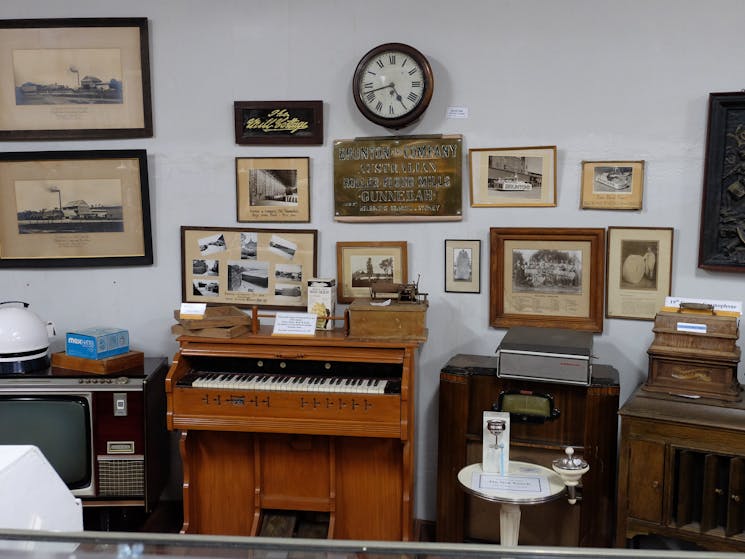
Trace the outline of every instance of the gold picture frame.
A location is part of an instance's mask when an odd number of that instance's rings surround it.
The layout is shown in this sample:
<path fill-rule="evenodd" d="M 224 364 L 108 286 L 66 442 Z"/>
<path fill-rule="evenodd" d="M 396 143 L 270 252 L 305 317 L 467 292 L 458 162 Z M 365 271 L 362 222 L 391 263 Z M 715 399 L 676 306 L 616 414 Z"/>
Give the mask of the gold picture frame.
<path fill-rule="evenodd" d="M 237 157 L 235 161 L 236 182 L 237 222 L 310 222 L 309 157 Z"/>
<path fill-rule="evenodd" d="M 212 305 L 226 304 L 241 307 L 256 307 L 270 309 L 305 309 L 307 305 L 307 280 L 316 276 L 317 256 L 317 230 L 201 227 L 181 226 L 182 277 L 182 301 L 205 303 Z"/>
<path fill-rule="evenodd" d="M 40 19 L 0 20 L 0 136 L 0 140 L 75 140 L 153 137 L 149 58 L 148 23 L 147 18 L 67 18 L 63 19 Z"/>
<path fill-rule="evenodd" d="M 350 303 L 357 298 L 370 298 L 371 281 L 383 281 L 397 283 L 406 283 L 408 279 L 408 264 L 407 241 L 382 241 L 380 242 L 337 242 L 337 302 L 342 303 Z"/>
<path fill-rule="evenodd" d="M 609 160 L 611 161 L 582 161 L 581 199 L 580 203 L 581 209 L 620 210 L 642 210 L 643 200 L 644 168 L 644 160 L 633 161 Z"/>
<path fill-rule="evenodd" d="M 607 233 L 606 318 L 615 318 L 653 321 L 658 311 L 664 306 L 665 298 L 671 294 L 674 228 L 609 227 Z"/>
<path fill-rule="evenodd" d="M 147 163 L 146 150 L 94 150 L 89 151 L 15 152 L 0 153 L 0 268 L 150 265 L 153 261 Z"/>
<path fill-rule="evenodd" d="M 480 293 L 480 275 L 481 267 L 480 254 L 481 240 L 467 240 L 445 239 L 445 291 L 456 293 Z"/>
<path fill-rule="evenodd" d="M 556 327 L 595 332 L 603 332 L 603 311 L 605 240 L 605 228 L 490 228 L 490 326 L 497 328 L 508 328 L 516 325 L 546 327 Z"/>
<path fill-rule="evenodd" d="M 483 148 L 469 149 L 469 164 L 472 207 L 552 207 L 557 205 L 556 186 L 556 146 L 538 146 L 533 147 Z"/>

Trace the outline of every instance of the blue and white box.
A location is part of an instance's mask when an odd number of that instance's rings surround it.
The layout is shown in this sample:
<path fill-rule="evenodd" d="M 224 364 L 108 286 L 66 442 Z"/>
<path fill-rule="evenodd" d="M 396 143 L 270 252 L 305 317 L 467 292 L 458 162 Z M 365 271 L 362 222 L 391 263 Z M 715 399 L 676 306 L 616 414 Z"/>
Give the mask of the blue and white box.
<path fill-rule="evenodd" d="M 66 355 L 94 359 L 102 359 L 129 352 L 129 337 L 128 330 L 119 328 L 107 327 L 93 327 L 66 334 Z"/>

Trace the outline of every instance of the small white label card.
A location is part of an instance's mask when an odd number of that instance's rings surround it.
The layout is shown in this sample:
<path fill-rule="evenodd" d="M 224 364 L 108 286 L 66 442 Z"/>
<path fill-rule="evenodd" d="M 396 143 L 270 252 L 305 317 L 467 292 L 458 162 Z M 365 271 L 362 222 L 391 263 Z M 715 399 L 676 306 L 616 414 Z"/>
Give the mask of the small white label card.
<path fill-rule="evenodd" d="M 484 490 L 513 493 L 524 493 L 526 492 L 549 495 L 549 484 L 547 478 L 540 476 L 531 476 L 509 475 L 491 474 L 474 472 L 472 482 L 472 487 Z"/>
<path fill-rule="evenodd" d="M 467 119 L 469 116 L 469 112 L 468 107 L 458 106 L 448 106 L 446 112 L 446 118 L 451 119 Z"/>
<path fill-rule="evenodd" d="M 274 325 L 272 335 L 314 336 L 316 331 L 316 323 L 318 316 L 314 313 L 286 312 L 278 312 L 275 316 Z"/>
<path fill-rule="evenodd" d="M 206 311 L 206 303 L 181 303 L 179 314 L 180 319 L 203 319 Z"/>

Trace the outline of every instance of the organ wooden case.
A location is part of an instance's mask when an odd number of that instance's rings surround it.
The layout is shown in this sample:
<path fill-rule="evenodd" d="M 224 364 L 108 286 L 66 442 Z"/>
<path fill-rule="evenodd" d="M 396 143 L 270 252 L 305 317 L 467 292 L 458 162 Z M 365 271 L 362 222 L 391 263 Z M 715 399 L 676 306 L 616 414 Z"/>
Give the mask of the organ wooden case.
<path fill-rule="evenodd" d="M 562 457 L 566 446 L 570 446 L 590 464 L 590 471 L 582 477 L 581 501 L 570 506 L 565 498 L 544 504 L 521 508 L 520 544 L 607 547 L 613 544 L 618 399 L 619 395 L 618 371 L 608 365 L 594 365 L 590 385 L 550 383 L 497 377 L 498 357 L 458 354 L 451 358 L 440 373 L 437 496 L 437 540 L 443 542 L 494 542 L 499 540 L 499 504 L 487 502 L 464 494 L 457 481 L 457 473 L 466 465 L 482 461 L 482 415 L 499 402 L 500 394 L 520 393 L 552 396 L 555 415 L 540 423 L 511 414 L 510 439 L 510 459 L 536 463 L 550 468 L 553 460 Z"/>
<path fill-rule="evenodd" d="M 179 338 L 180 349 L 166 378 L 167 428 L 181 431 L 179 447 L 183 465 L 184 533 L 246 535 L 276 535 L 381 540 L 411 540 L 413 530 L 415 357 L 419 341 L 353 339 L 336 330 L 301 338 L 272 336 L 270 330 L 263 326 L 257 334 L 231 339 L 209 339 L 185 336 Z"/>

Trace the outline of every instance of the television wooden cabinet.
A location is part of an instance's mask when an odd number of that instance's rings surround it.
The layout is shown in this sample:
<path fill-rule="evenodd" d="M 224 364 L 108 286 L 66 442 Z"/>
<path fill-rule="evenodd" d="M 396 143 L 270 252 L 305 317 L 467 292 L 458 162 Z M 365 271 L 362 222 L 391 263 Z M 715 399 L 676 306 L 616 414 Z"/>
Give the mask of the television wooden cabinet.
<path fill-rule="evenodd" d="M 564 499 L 523 509 L 520 532 L 520 545 L 551 545 L 609 547 L 613 545 L 614 509 L 619 386 L 617 370 L 605 365 L 594 365 L 591 385 L 562 384 L 501 378 L 496 377 L 498 361 L 497 357 L 457 354 L 447 363 L 440 373 L 436 540 L 443 542 L 495 542 L 499 540 L 499 505 L 469 496 L 458 486 L 457 473 L 466 465 L 482 461 L 482 413 L 490 410 L 502 391 L 527 390 L 553 396 L 559 417 L 540 423 L 522 423 L 515 419 L 511 423 L 510 458 L 550 467 L 553 459 L 563 457 L 565 446 L 574 446 L 577 455 L 585 458 L 592 468 L 582 479 L 582 499 L 573 506 Z"/>
<path fill-rule="evenodd" d="M 616 546 L 625 548 L 635 536 L 650 534 L 690 541 L 705 549 L 745 552 L 745 402 L 727 403 L 701 399 L 695 400 L 638 389 L 620 410 L 621 424 L 621 439 L 619 455 L 618 500 Z"/>
<path fill-rule="evenodd" d="M 180 450 L 183 466 L 184 533 L 256 536 L 328 537 L 338 539 L 413 540 L 415 355 L 420 342 L 395 340 L 366 340 L 347 337 L 341 330 L 319 331 L 312 337 L 272 337 L 270 328 L 263 327 L 258 333 L 227 340 L 180 336 L 180 350 L 166 379 L 168 428 L 181 431 Z M 338 384 L 353 378 L 355 383 L 375 379 L 388 382 L 385 393 L 362 389 L 347 389 Z"/>

